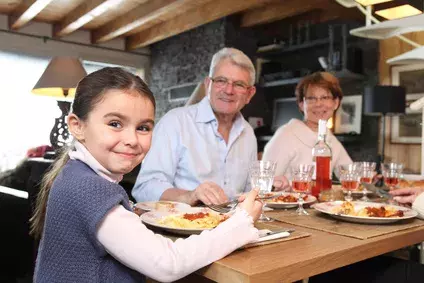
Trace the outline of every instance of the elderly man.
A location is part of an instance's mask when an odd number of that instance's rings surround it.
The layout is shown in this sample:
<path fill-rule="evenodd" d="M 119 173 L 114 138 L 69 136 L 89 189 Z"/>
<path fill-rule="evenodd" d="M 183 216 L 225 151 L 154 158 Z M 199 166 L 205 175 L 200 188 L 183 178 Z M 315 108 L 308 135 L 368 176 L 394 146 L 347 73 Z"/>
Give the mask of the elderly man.
<path fill-rule="evenodd" d="M 169 200 L 184 202 L 193 205 L 202 202 L 206 204 L 215 204 L 224 202 L 240 193 L 250 190 L 250 183 L 248 179 L 249 164 L 257 158 L 257 145 L 253 130 L 240 113 L 241 109 L 249 102 L 256 92 L 254 84 L 255 76 L 255 69 L 250 59 L 242 51 L 232 48 L 223 48 L 213 56 L 208 77 L 204 81 L 207 96 L 197 104 L 186 107 L 177 108 L 170 111 L 162 118 L 154 130 L 152 146 L 143 164 L 132 192 L 133 197 L 138 201 Z"/>

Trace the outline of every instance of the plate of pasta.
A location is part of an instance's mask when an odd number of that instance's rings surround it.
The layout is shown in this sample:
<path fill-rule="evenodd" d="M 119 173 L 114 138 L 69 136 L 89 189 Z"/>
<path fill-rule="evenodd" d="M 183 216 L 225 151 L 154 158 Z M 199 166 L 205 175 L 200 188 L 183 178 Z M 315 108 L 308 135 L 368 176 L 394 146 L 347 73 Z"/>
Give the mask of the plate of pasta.
<path fill-rule="evenodd" d="M 151 211 L 141 215 L 141 219 L 145 224 L 168 231 L 172 233 L 183 235 L 199 234 L 203 231 L 213 229 L 222 222 L 228 219 L 229 215 L 217 213 L 207 208 L 191 208 L 189 209 L 185 209 L 176 213 L 161 211 Z"/>
<path fill-rule="evenodd" d="M 278 196 L 274 198 L 265 200 L 264 204 L 265 202 L 267 207 L 276 208 L 294 208 L 298 206 L 297 200 L 298 196 L 297 193 L 282 193 L 278 192 Z M 305 204 L 310 204 L 316 201 L 315 197 L 311 195 L 306 195 L 303 197 L 304 203 Z M 268 194 L 272 194 L 274 193 L 270 193 Z"/>
<path fill-rule="evenodd" d="M 350 222 L 372 224 L 382 224 L 391 223 L 407 219 L 413 218 L 417 216 L 417 212 L 411 209 L 405 207 L 394 205 L 369 202 L 351 201 L 353 202 L 345 201 L 336 201 L 332 202 L 326 202 L 313 205 L 313 209 L 329 215 L 335 218 Z"/>

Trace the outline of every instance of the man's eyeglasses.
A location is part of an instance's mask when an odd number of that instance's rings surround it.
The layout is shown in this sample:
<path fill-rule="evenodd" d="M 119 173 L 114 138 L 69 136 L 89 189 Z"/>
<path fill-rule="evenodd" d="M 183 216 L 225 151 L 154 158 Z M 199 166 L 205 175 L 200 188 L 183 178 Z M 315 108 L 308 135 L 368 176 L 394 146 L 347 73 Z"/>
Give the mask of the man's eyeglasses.
<path fill-rule="evenodd" d="M 248 85 L 241 81 L 235 81 L 231 82 L 231 80 L 226 79 L 228 78 L 222 77 L 212 78 L 210 77 L 211 80 L 215 85 L 218 89 L 226 88 L 228 84 L 231 84 L 234 91 L 238 93 L 242 93 L 247 92 L 247 91 L 251 86 Z"/>
<path fill-rule="evenodd" d="M 325 102 L 329 102 L 335 99 L 333 98 L 335 97 L 328 95 L 330 96 L 314 97 L 316 96 L 304 97 L 304 99 L 305 101 L 310 104 L 314 104 L 318 102 L 319 101 Z"/>

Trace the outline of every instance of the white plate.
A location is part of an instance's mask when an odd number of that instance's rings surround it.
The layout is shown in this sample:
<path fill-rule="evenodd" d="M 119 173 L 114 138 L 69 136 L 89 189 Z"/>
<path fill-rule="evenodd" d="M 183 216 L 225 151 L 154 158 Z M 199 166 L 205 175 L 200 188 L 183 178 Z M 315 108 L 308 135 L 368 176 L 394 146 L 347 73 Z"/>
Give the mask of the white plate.
<path fill-rule="evenodd" d="M 414 210 L 404 207 L 394 205 L 384 204 L 379 203 L 367 202 L 353 201 L 352 203 L 356 211 L 368 206 L 373 207 L 389 206 L 401 211 L 405 212 L 403 217 L 370 217 L 356 216 L 337 214 L 333 212 L 333 208 L 340 206 L 344 201 L 335 201 L 333 202 L 327 202 L 314 204 L 312 207 L 318 211 L 329 215 L 335 218 L 346 221 L 350 222 L 370 224 L 383 224 L 396 222 L 402 220 L 413 218 L 419 215 Z"/>
<path fill-rule="evenodd" d="M 171 214 L 175 214 L 175 213 L 163 211 L 158 211 L 152 210 L 141 215 L 140 217 L 142 221 L 146 224 L 154 227 L 159 228 L 172 233 L 182 235 L 186 235 L 199 234 L 205 230 L 212 230 L 208 228 L 195 228 L 197 229 L 189 228 L 176 228 L 167 226 L 159 223 L 161 219 Z M 212 213 L 216 213 L 207 208 L 190 207 L 190 208 L 181 209 L 180 213 L 194 213 L 201 212 L 208 213 L 206 212 Z"/>
<path fill-rule="evenodd" d="M 266 200 L 265 202 L 267 207 L 276 208 L 293 208 L 298 207 L 298 203 L 296 202 L 273 202 Z M 311 195 L 307 195 L 307 199 L 305 200 L 304 204 L 310 204 L 316 201 L 316 197 L 315 197 Z M 292 195 L 296 197 L 297 199 L 297 193 L 284 193 L 281 195 Z M 279 192 L 274 192 L 279 194 L 281 193 Z"/>
<path fill-rule="evenodd" d="M 148 211 L 156 210 L 168 212 L 172 212 L 176 213 L 181 210 L 186 209 L 191 207 L 191 206 L 185 203 L 176 202 L 170 201 L 152 201 L 150 202 L 142 202 L 136 203 L 136 207 L 143 210 Z"/>

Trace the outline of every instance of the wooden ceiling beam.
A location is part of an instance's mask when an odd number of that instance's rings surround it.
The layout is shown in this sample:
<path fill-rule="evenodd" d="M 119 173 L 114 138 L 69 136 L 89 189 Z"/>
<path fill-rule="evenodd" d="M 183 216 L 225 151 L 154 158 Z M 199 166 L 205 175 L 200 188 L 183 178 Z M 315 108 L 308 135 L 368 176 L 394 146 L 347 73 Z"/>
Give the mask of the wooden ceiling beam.
<path fill-rule="evenodd" d="M 13 30 L 17 30 L 29 22 L 46 7 L 49 3 L 54 0 L 25 0 L 21 2 L 9 18 L 9 28 Z"/>
<path fill-rule="evenodd" d="M 126 41 L 126 47 L 130 50 L 146 46 L 169 37 L 179 34 L 186 31 L 229 15 L 271 2 L 271 0 L 234 0 L 230 1 L 226 0 L 214 0 L 203 5 L 203 6 L 191 9 L 185 13 L 163 23 L 156 25 L 149 29 L 128 37 Z"/>
<path fill-rule="evenodd" d="M 92 20 L 96 17 L 113 8 L 119 2 L 122 0 L 92 0 L 90 1 L 84 1 L 64 18 L 60 23 L 54 25 L 53 32 L 55 37 L 61 37 L 69 34 L 73 32 L 86 24 Z"/>
<path fill-rule="evenodd" d="M 97 29 L 92 32 L 92 43 L 98 43 L 107 41 L 125 34 L 135 29 L 139 30 L 143 29 L 147 29 L 152 26 L 167 20 L 179 14 L 185 13 L 184 11 L 203 4 L 212 0 L 153 0 L 139 6 L 130 12 Z"/>
<path fill-rule="evenodd" d="M 299 0 L 286 0 L 288 1 L 283 1 L 264 6 L 258 9 L 253 9 L 245 12 L 242 16 L 240 25 L 243 27 L 250 27 L 254 26 L 268 23 L 299 15 L 323 6 L 323 5 L 328 4 L 328 0 L 303 0 L 301 5 L 299 4 Z"/>

